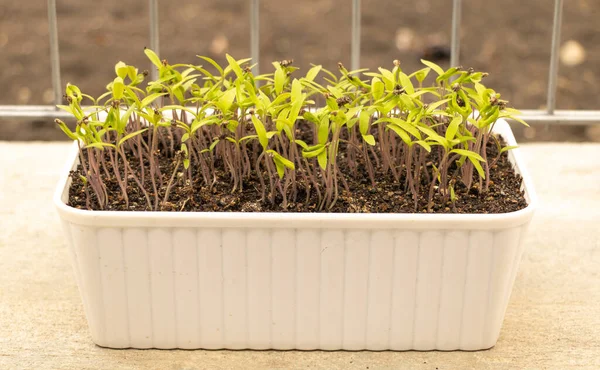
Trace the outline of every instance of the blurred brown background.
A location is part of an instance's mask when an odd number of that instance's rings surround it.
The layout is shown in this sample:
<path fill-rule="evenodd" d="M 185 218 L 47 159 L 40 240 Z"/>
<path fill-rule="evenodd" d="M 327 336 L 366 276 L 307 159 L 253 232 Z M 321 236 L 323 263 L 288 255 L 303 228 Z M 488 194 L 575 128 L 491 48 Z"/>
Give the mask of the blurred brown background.
<path fill-rule="evenodd" d="M 498 91 L 516 107 L 522 109 L 545 108 L 554 3 L 550 0 L 508 0 L 492 2 L 475 0 L 463 0 L 461 64 L 491 73 L 485 83 Z M 88 93 L 98 96 L 114 75 L 114 64 L 120 60 L 144 69 L 149 67 L 142 48 L 149 45 L 148 2 L 115 0 L 89 1 L 57 0 L 62 83 L 72 82 Z M 334 70 L 337 62 L 350 63 L 351 0 L 319 0 L 292 1 L 261 0 L 260 26 L 261 71 L 268 70 L 272 60 L 294 59 L 296 65 L 305 70 L 313 62 Z M 419 60 L 422 56 L 448 66 L 452 4 L 451 0 L 416 0 L 410 1 L 362 0 L 362 43 L 361 66 L 373 69 L 400 58 L 404 70 L 411 71 L 419 67 Z M 207 55 L 222 62 L 226 52 L 240 58 L 249 56 L 249 1 L 217 0 L 160 1 L 160 56 L 172 62 L 199 62 L 195 55 Z M 50 74 L 47 9 L 45 1 L 0 0 L 0 104 L 53 104 Z M 568 0 L 564 6 L 557 102 L 558 109 L 600 109 L 600 0 Z M 548 129 L 540 125 L 525 130 L 518 128 L 520 140 L 600 141 L 600 126 L 553 126 Z M 49 119 L 41 121 L 16 121 L 0 120 L 0 140 L 56 140 L 64 137 Z"/>

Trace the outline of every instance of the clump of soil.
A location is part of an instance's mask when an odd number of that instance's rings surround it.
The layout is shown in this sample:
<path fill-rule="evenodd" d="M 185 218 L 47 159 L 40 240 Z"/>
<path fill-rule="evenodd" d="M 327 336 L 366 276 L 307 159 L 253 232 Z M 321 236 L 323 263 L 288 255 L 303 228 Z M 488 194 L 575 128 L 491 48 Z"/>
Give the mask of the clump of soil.
<path fill-rule="evenodd" d="M 376 173 L 376 187 L 372 185 L 365 170 L 356 176 L 350 175 L 345 176 L 350 192 L 342 190 L 339 199 L 331 209 L 319 211 L 317 195 L 313 189 L 308 195 L 301 184 L 295 200 L 289 199 L 287 208 L 282 207 L 280 197 L 273 203 L 267 200 L 261 200 L 260 182 L 255 173 L 243 182 L 243 190 L 232 193 L 229 175 L 222 163 L 216 162 L 217 168 L 221 169 L 212 188 L 193 183 L 174 182 L 167 203 L 161 203 L 160 210 L 165 211 L 198 212 L 294 212 L 369 213 L 427 213 L 429 186 L 422 178 L 418 200 L 418 205 L 415 211 L 412 195 L 405 190 L 404 181 L 397 182 L 390 176 L 386 176 Z M 490 169 L 490 186 L 487 192 L 481 192 L 476 180 L 469 190 L 458 181 L 455 186 L 456 202 L 443 203 L 441 195 L 437 191 L 433 199 L 432 213 L 504 213 L 517 211 L 526 207 L 527 203 L 521 188 L 522 180 L 521 176 L 515 172 L 505 152 L 501 154 L 498 160 Z M 105 176 L 103 180 L 107 187 L 109 201 L 106 210 L 131 211 L 150 211 L 144 196 L 135 182 L 131 178 L 128 183 L 129 207 L 124 203 L 118 183 L 115 178 L 109 178 Z M 77 170 L 72 172 L 72 182 L 69 192 L 69 206 L 80 209 L 87 209 L 85 187 L 81 177 L 82 169 L 79 165 Z M 166 187 L 175 165 L 173 159 L 161 154 L 159 160 L 161 171 L 164 177 L 162 186 L 158 191 L 160 201 L 164 198 Z M 491 159 L 498 157 L 498 150 L 496 144 L 490 143 L 487 149 L 487 157 Z M 139 161 L 133 159 L 130 164 L 134 171 L 139 172 Z M 93 210 L 96 202 L 93 194 L 89 194 Z M 146 180 L 145 189 L 152 189 L 151 184 Z M 195 179 L 201 177 L 192 170 Z M 152 199 L 155 195 L 148 190 Z"/>

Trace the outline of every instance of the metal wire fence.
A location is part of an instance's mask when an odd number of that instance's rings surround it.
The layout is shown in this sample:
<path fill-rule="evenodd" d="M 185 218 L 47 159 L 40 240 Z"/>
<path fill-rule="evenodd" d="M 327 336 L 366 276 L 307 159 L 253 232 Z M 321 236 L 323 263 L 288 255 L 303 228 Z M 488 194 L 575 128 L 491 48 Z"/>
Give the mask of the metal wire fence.
<path fill-rule="evenodd" d="M 556 98 L 559 61 L 558 57 L 560 44 L 563 6 L 563 0 L 555 0 L 550 64 L 548 81 L 547 100 L 546 110 L 523 110 L 523 116 L 529 123 L 560 124 L 583 124 L 600 123 L 600 110 L 556 110 Z M 53 92 L 55 104 L 62 104 L 62 87 L 60 73 L 59 48 L 56 11 L 56 0 L 48 0 L 48 13 L 50 44 L 50 56 Z M 53 117 L 68 118 L 68 113 L 61 111 L 50 105 L 0 105 L 0 118 L 49 118 Z M 351 69 L 358 69 L 360 65 L 361 50 L 360 46 L 361 34 L 361 0 L 352 0 Z M 259 51 L 259 14 L 260 0 L 250 0 L 250 46 L 251 56 L 256 65 L 253 72 L 258 75 Z M 462 0 L 453 0 L 452 15 L 451 44 L 451 65 L 459 65 L 461 10 Z M 149 30 L 150 48 L 159 53 L 158 0 L 149 0 Z M 153 68 L 151 77 L 156 78 L 157 71 Z"/>

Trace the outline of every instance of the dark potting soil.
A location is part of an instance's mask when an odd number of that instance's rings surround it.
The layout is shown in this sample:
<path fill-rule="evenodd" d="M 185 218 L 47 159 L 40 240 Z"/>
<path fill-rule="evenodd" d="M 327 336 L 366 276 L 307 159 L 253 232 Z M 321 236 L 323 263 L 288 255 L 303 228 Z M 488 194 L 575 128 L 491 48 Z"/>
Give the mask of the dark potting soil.
<path fill-rule="evenodd" d="M 243 191 L 232 193 L 229 175 L 220 163 L 215 163 L 222 168 L 212 189 L 198 184 L 191 184 L 174 183 L 167 202 L 160 205 L 158 210 L 165 211 L 200 212 L 299 212 L 364 213 L 427 213 L 429 186 L 422 180 L 416 212 L 412 195 L 404 190 L 404 181 L 397 182 L 390 176 L 376 175 L 376 186 L 373 187 L 365 170 L 356 177 L 348 175 L 346 179 L 350 192 L 341 187 L 340 197 L 330 210 L 318 210 L 318 197 L 313 189 L 307 202 L 303 186 L 299 183 L 298 195 L 295 202 L 290 199 L 286 208 L 281 207 L 282 200 L 279 196 L 273 205 L 269 200 L 261 201 L 260 181 L 255 175 L 244 181 Z M 521 188 L 522 177 L 514 171 L 506 152 L 500 155 L 499 159 L 490 169 L 490 184 L 487 192 L 480 191 L 477 179 L 473 181 L 473 185 L 469 190 L 458 181 L 455 186 L 456 201 L 443 203 L 442 197 L 437 191 L 433 199 L 432 213 L 504 213 L 517 211 L 526 207 L 527 203 Z M 149 211 L 146 199 L 132 178 L 128 181 L 129 206 L 127 208 L 116 179 L 105 176 L 103 180 L 107 187 L 109 203 L 105 210 L 132 211 Z M 79 175 L 83 169 L 79 166 L 71 175 L 73 180 L 69 192 L 69 206 L 80 209 L 87 209 L 84 184 Z M 173 159 L 160 154 L 159 159 L 164 185 L 158 191 L 160 200 L 164 199 L 164 192 L 175 165 Z M 488 152 L 487 157 L 492 160 L 498 156 L 496 144 L 490 143 L 487 148 Z M 98 209 L 95 197 L 90 189 L 92 209 Z M 139 161 L 133 160 L 129 163 L 138 174 Z M 147 180 L 146 189 L 152 189 L 151 181 Z M 152 199 L 154 195 L 148 190 Z"/>

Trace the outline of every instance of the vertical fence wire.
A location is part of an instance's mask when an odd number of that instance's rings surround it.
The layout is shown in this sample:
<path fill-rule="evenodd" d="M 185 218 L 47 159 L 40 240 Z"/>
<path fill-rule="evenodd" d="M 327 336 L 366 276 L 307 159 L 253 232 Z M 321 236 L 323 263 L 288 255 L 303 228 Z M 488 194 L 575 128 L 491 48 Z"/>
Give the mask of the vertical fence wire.
<path fill-rule="evenodd" d="M 584 124 L 600 123 L 600 110 L 556 110 L 556 99 L 559 59 L 563 6 L 563 0 L 555 0 L 551 55 L 549 73 L 546 110 L 524 110 L 523 112 L 529 122 L 537 123 Z M 56 0 L 47 0 L 48 8 L 51 74 L 54 99 L 55 104 L 62 104 L 61 71 L 59 55 L 56 6 Z M 30 105 L 0 105 L 0 118 L 44 118 L 55 117 L 68 118 L 68 113 L 57 110 L 53 105 L 34 106 Z M 361 4 L 359 0 L 352 0 L 352 69 L 359 69 L 360 61 Z M 451 65 L 456 66 L 459 62 L 460 46 L 461 0 L 453 0 L 452 26 Z M 257 64 L 259 56 L 259 0 L 251 0 L 251 55 Z M 158 0 L 149 0 L 150 34 L 150 47 L 159 54 Z M 152 67 L 151 74 L 153 80 L 157 78 L 157 70 Z M 258 75 L 258 65 L 254 71 Z"/>
<path fill-rule="evenodd" d="M 158 0 L 149 0 L 149 7 L 150 29 L 150 48 L 158 55 L 160 55 L 159 46 L 159 35 L 158 12 Z M 150 72 L 150 76 L 152 80 L 158 80 L 158 72 L 156 67 L 152 64 Z"/>
<path fill-rule="evenodd" d="M 259 75 L 260 41 L 259 36 L 260 38 L 259 30 L 260 32 L 259 21 L 259 10 L 260 0 L 251 0 L 250 13 L 250 50 L 252 61 L 252 63 L 256 65 L 253 68 L 252 72 L 255 76 Z"/>
<path fill-rule="evenodd" d="M 556 103 L 557 80 L 558 76 L 559 56 L 562 20 L 563 4 L 563 0 L 555 0 L 553 27 L 551 54 L 548 85 L 547 100 L 547 114 L 554 114 Z"/>
<path fill-rule="evenodd" d="M 355 70 L 360 68 L 360 57 L 361 53 L 360 49 L 361 29 L 361 0 L 352 0 L 352 21 L 351 44 L 351 70 Z"/>
<path fill-rule="evenodd" d="M 48 15 L 49 31 L 50 49 L 51 71 L 52 84 L 54 96 L 54 104 L 61 104 L 62 102 L 60 67 L 57 24 L 56 7 L 56 0 L 48 0 Z"/>
<path fill-rule="evenodd" d="M 462 0 L 453 0 L 452 22 L 451 41 L 451 66 L 459 66 L 460 46 L 460 35 L 461 13 L 461 6 Z"/>

